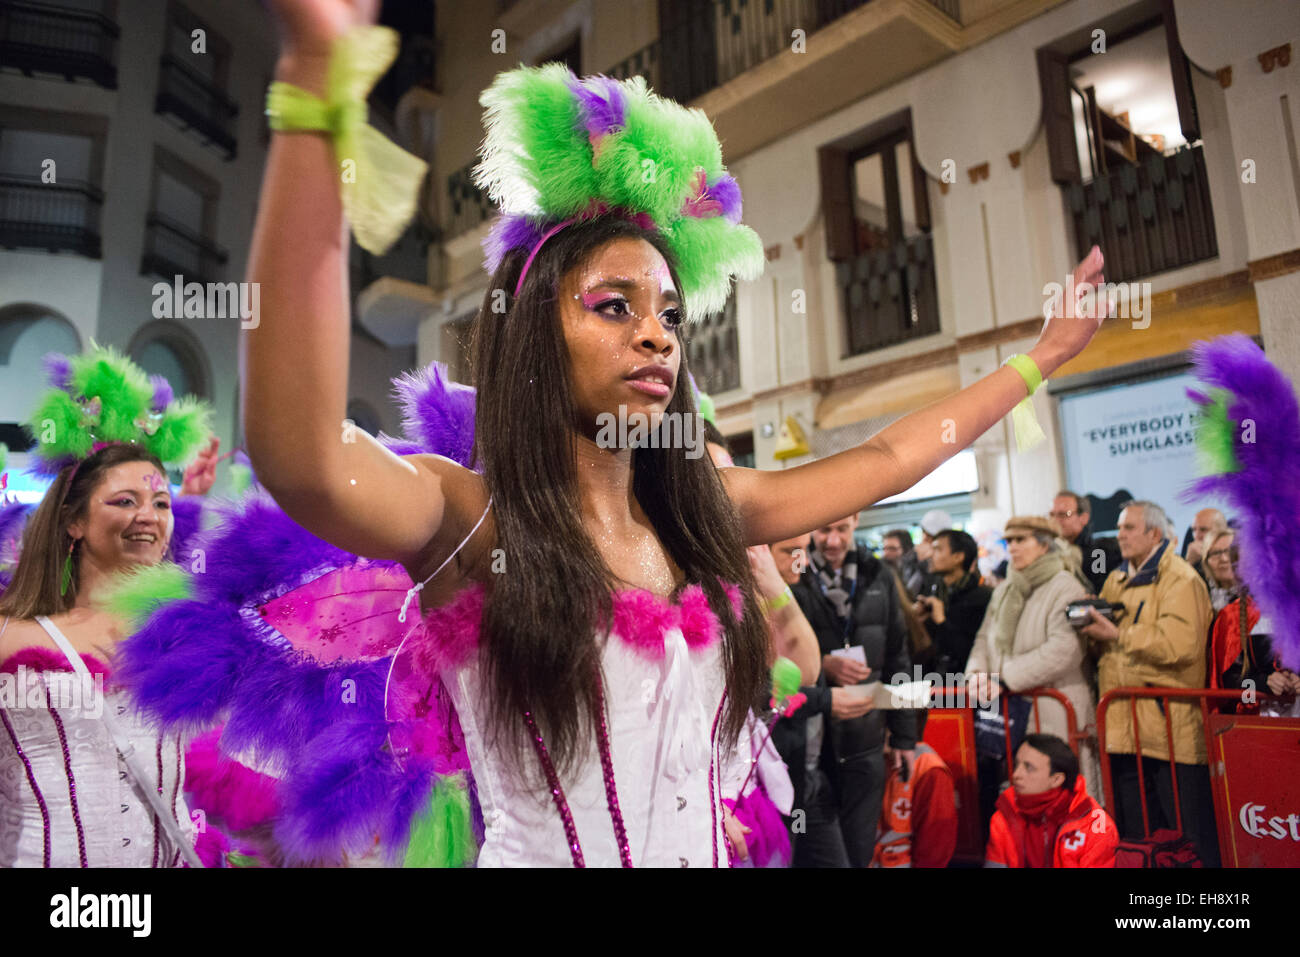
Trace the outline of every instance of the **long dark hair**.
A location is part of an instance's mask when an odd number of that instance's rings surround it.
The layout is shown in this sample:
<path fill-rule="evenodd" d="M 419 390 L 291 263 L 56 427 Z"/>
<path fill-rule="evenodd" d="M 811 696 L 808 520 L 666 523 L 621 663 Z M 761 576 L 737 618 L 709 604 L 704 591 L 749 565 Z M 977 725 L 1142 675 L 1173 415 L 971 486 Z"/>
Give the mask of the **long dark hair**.
<path fill-rule="evenodd" d="M 581 752 L 596 711 L 600 653 L 594 636 L 612 621 L 612 591 L 618 584 L 582 524 L 575 460 L 578 419 L 572 396 L 570 363 L 558 307 L 559 282 L 609 241 L 626 237 L 645 239 L 662 253 L 680 290 L 674 258 L 659 236 L 608 214 L 568 226 L 546 241 L 530 267 L 519 296 L 502 313 L 492 307 L 514 291 L 528 250 L 515 250 L 500 264 L 477 318 L 472 345 L 477 401 L 474 455 L 493 497 L 498 544 L 505 556 L 506 573 L 492 577 L 481 626 L 485 671 L 493 692 L 492 731 L 518 760 L 526 747 L 523 712 L 530 711 L 557 767 L 569 768 Z M 752 703 L 761 699 L 766 680 L 767 630 L 757 602 L 738 515 L 707 455 L 688 459 L 681 449 L 638 448 L 633 455 L 633 491 L 665 549 L 690 583 L 700 583 L 724 628 L 723 657 L 728 693 L 722 728 L 724 742 L 738 739 Z M 680 373 L 666 412 L 684 416 L 696 414 L 683 351 Z M 742 618 L 736 620 L 721 582 L 737 583 L 745 598 Z"/>
<path fill-rule="evenodd" d="M 142 461 L 152 464 L 165 476 L 166 472 L 160 460 L 142 447 L 129 444 L 110 444 L 75 465 L 65 466 L 58 474 L 39 505 L 25 525 L 19 560 L 10 584 L 0 596 L 0 615 L 22 619 L 59 614 L 74 607 L 80 582 L 80 556 L 74 555 L 70 585 L 65 595 L 61 590 L 63 563 L 73 543 L 68 527 L 86 515 L 92 494 L 108 470 L 119 465 Z"/>

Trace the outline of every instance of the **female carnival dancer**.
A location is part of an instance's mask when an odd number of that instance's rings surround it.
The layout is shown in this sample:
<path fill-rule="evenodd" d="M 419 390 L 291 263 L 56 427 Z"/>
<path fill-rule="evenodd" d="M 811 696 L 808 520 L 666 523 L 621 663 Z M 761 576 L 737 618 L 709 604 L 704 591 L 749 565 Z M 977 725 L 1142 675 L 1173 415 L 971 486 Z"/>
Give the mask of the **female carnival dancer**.
<path fill-rule="evenodd" d="M 180 739 L 168 738 L 138 718 L 113 680 L 110 665 L 122 628 L 118 616 L 95 606 L 115 573 L 142 565 L 157 565 L 170 556 L 177 528 L 164 464 L 188 464 L 209 440 L 208 407 L 194 399 L 175 400 L 165 379 L 149 377 L 122 356 L 100 349 L 79 357 L 51 356 L 46 362 L 55 387 L 43 396 L 30 420 L 39 468 L 55 477 L 43 500 L 26 522 L 18 564 L 0 600 L 0 680 L 10 691 L 0 697 L 0 867 L 164 867 L 198 863 L 185 832 L 191 822 L 182 794 L 184 766 Z M 202 494 L 210 487 L 216 447 L 211 446 L 187 473 L 182 493 Z"/>
<path fill-rule="evenodd" d="M 279 0 L 285 47 L 268 104 L 274 135 L 254 235 L 249 279 L 262 285 L 263 323 L 243 339 L 245 441 L 260 481 L 296 523 L 343 550 L 404 565 L 426 620 L 423 634 L 412 638 L 412 664 L 440 676 L 458 711 L 485 825 L 481 865 L 715 865 L 724 860 L 723 766 L 764 684 L 767 637 L 744 547 L 794 536 L 906 489 L 1024 400 L 1027 381 L 1048 374 L 1084 348 L 1099 320 L 1052 320 L 1021 365 L 1001 369 L 956 395 L 909 416 L 856 449 L 784 472 L 722 469 L 682 448 L 610 447 L 599 428 L 611 416 L 644 416 L 656 423 L 693 415 L 678 325 L 724 305 L 732 275 L 752 278 L 762 269 L 762 244 L 739 220 L 740 196 L 707 118 L 650 94 L 643 81 L 581 80 L 557 66 L 504 73 L 483 96 L 489 128 L 478 178 L 502 208 L 488 248 L 493 277 L 476 325 L 475 471 L 434 455 L 400 455 L 344 427 L 349 333 L 344 210 L 363 241 L 392 235 L 360 193 L 399 174 L 410 156 L 370 163 L 356 123 L 369 85 L 355 75 L 387 40 L 357 26 L 375 6 L 332 0 Z M 1078 285 L 1100 281 L 1101 252 L 1094 250 L 1074 274 Z M 357 183 L 339 197 L 339 164 L 355 161 Z M 956 424 L 957 442 L 942 442 L 945 424 Z"/>

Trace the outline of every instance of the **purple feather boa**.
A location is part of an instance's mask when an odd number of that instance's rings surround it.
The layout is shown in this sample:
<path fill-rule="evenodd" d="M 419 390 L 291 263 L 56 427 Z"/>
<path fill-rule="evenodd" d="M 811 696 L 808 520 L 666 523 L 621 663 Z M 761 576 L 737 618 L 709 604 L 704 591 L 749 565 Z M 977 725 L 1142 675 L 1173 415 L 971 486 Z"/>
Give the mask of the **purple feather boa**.
<path fill-rule="evenodd" d="M 1240 520 L 1241 573 L 1254 598 L 1273 625 L 1273 647 L 1287 669 L 1300 671 L 1300 481 L 1300 408 L 1291 382 L 1266 358 L 1262 349 L 1246 335 L 1235 334 L 1196 344 L 1191 351 L 1196 377 L 1208 387 L 1223 389 L 1230 393 L 1226 411 L 1236 426 L 1233 449 L 1242 467 L 1236 472 L 1204 477 L 1194 483 L 1184 497 L 1189 500 L 1199 495 L 1218 494 L 1230 501 Z M 1243 441 L 1247 421 L 1253 423 L 1253 441 Z"/>

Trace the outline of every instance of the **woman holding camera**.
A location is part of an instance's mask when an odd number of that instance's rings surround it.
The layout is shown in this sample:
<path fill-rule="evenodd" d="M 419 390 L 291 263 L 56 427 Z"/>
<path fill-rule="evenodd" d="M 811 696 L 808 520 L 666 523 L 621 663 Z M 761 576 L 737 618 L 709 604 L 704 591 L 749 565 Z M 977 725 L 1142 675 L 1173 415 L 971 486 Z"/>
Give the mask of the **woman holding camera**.
<path fill-rule="evenodd" d="M 994 592 L 965 669 L 978 701 L 985 702 L 998 691 L 998 682 L 1013 694 L 1036 688 L 1053 688 L 1065 696 L 1073 708 L 1077 730 L 1087 724 L 1096 703 L 1085 673 L 1085 645 L 1067 618 L 1067 605 L 1087 596 L 1087 586 L 1077 578 L 1058 542 L 1060 531 L 1054 521 L 1043 516 L 1010 518 L 1004 532 L 1010 558 L 1008 577 Z M 1050 696 L 1036 698 L 1028 720 L 1028 732 L 1054 735 L 1068 742 L 1069 728 L 1064 707 Z M 1096 797 L 1101 793 L 1099 769 L 1090 746 L 1080 749 L 1080 759 L 1089 793 Z"/>

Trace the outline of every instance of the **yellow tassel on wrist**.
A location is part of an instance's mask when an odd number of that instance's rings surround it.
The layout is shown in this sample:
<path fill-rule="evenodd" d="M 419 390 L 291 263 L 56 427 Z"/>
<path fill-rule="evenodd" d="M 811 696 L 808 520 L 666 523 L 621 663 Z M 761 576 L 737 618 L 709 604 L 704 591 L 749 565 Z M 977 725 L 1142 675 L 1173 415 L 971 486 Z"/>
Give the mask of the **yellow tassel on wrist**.
<path fill-rule="evenodd" d="M 399 238 L 415 211 L 420 187 L 428 164 L 397 146 L 366 123 L 368 112 L 366 100 L 371 90 L 395 59 L 399 46 L 397 33 L 385 27 L 358 27 L 337 38 L 331 57 L 324 99 L 284 81 L 273 82 L 268 91 L 266 111 L 271 128 L 278 131 L 324 131 L 330 135 L 340 167 L 341 194 L 346 215 L 359 245 L 374 255 L 382 255 Z"/>
<path fill-rule="evenodd" d="M 1018 452 L 1026 451 L 1033 448 L 1045 439 L 1045 435 L 1036 417 L 1031 398 L 1043 381 L 1041 373 L 1033 359 L 1024 354 L 1014 354 L 1006 359 L 1004 364 L 1015 370 L 1025 382 L 1029 395 L 1014 407 L 1010 414 Z"/>

